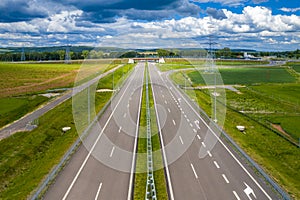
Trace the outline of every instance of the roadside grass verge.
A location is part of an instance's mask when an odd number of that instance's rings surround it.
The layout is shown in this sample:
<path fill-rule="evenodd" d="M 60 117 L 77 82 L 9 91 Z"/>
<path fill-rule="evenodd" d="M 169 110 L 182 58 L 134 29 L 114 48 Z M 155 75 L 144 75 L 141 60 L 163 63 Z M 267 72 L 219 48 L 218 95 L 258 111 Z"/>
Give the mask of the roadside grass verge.
<path fill-rule="evenodd" d="M 146 88 L 144 83 L 143 89 L 142 104 L 141 108 L 140 125 L 138 143 L 136 166 L 135 182 L 134 187 L 134 200 L 144 200 L 146 192 L 147 170 L 147 146 L 146 113 L 146 91 L 145 93 Z M 163 165 L 160 142 L 158 134 L 158 130 L 157 125 L 155 111 L 153 107 L 154 105 L 152 96 L 152 92 L 150 81 L 148 86 L 149 92 L 149 101 L 151 120 L 152 144 L 153 158 L 153 162 L 154 177 L 157 199 L 167 200 L 168 198 L 164 172 Z M 145 75 L 149 76 L 145 70 Z"/>
<path fill-rule="evenodd" d="M 7 124 L 8 124 L 20 118 L 26 114 L 34 110 L 35 108 L 49 100 L 48 98 L 42 96 L 34 95 L 32 96 L 26 96 L 12 97 L 0 98 L 0 128 Z"/>

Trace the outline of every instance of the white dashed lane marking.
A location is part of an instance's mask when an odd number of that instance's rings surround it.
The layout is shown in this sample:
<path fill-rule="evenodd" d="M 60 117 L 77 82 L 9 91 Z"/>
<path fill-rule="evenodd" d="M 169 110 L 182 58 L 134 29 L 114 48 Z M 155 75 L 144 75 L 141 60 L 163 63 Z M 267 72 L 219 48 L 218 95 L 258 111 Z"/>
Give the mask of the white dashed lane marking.
<path fill-rule="evenodd" d="M 219 169 L 220 168 L 217 162 L 215 160 L 214 163 L 217 169 L 218 168 Z"/>
<path fill-rule="evenodd" d="M 120 125 L 118 132 L 120 133 L 122 128 Z"/>
<path fill-rule="evenodd" d="M 192 163 L 190 164 L 194 174 L 196 178 L 197 180 L 198 178 L 197 174 Z"/>
<path fill-rule="evenodd" d="M 174 125 L 176 125 L 176 123 L 174 119 L 172 120 Z"/>
<path fill-rule="evenodd" d="M 114 145 L 111 151 L 110 156 L 111 158 L 113 154 L 115 149 L 115 147 Z"/>
<path fill-rule="evenodd" d="M 233 191 L 233 193 L 237 200 L 241 200 L 240 199 L 237 193 L 235 192 L 237 191 Z"/>
<path fill-rule="evenodd" d="M 206 147 L 205 143 L 203 141 L 202 143 L 203 147 Z"/>
<path fill-rule="evenodd" d="M 222 176 L 227 184 L 229 183 L 229 182 L 225 174 L 222 174 Z"/>
<path fill-rule="evenodd" d="M 207 152 L 210 158 L 211 156 L 212 158 L 212 153 L 211 155 L 210 151 L 207 151 Z"/>
<path fill-rule="evenodd" d="M 181 144 L 184 144 L 181 136 L 179 136 L 179 137 Z"/>

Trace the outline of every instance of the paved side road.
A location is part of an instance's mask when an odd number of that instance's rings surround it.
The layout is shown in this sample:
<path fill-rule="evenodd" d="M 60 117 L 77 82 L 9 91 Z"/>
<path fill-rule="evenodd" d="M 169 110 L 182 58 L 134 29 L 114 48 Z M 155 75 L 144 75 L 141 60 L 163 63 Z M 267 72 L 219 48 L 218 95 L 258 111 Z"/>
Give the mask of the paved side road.
<path fill-rule="evenodd" d="M 0 130 L 0 140 L 4 139 L 17 132 L 26 130 L 26 126 L 31 122 L 54 108 L 65 101 L 69 99 L 75 95 L 89 86 L 95 83 L 105 76 L 113 72 L 122 66 L 123 65 L 119 65 L 119 66 L 102 74 L 91 80 L 79 86 L 75 87 L 70 91 L 63 95 L 59 97 L 42 107 L 37 109 L 31 113 L 12 123 L 6 126 Z"/>
<path fill-rule="evenodd" d="M 233 200 L 246 199 L 253 200 L 257 199 L 261 200 L 266 199 L 278 199 L 271 189 L 250 169 L 245 164 L 231 149 L 225 142 L 218 138 L 189 102 L 171 82 L 165 74 L 161 74 L 153 64 L 149 66 L 152 87 L 161 137 L 164 145 L 166 157 L 165 162 L 169 163 L 165 171 L 169 173 L 168 181 L 169 187 L 170 199 L 229 199 Z M 217 140 L 216 146 L 210 146 L 212 140 Z M 199 156 L 200 148 L 204 153 L 204 157 Z"/>
<path fill-rule="evenodd" d="M 44 199 L 68 199 L 77 200 L 101 199 L 105 200 L 114 199 L 131 199 L 133 184 L 133 176 L 135 161 L 138 129 L 144 76 L 144 64 L 138 64 L 119 92 L 112 101 L 111 106 L 109 106 L 95 125 L 92 126 L 88 136 L 75 154 L 71 158 L 69 162 L 58 176 L 53 184 L 45 194 Z"/>

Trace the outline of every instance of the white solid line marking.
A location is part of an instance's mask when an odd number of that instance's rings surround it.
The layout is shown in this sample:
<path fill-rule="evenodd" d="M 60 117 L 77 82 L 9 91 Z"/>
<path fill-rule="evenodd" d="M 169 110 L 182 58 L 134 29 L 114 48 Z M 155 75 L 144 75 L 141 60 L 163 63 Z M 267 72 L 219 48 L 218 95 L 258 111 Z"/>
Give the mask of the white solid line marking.
<path fill-rule="evenodd" d="M 168 109 L 169 114 L 171 112 L 169 108 Z"/>
<path fill-rule="evenodd" d="M 190 123 L 190 126 L 193 127 L 193 125 L 194 124 Z"/>
<path fill-rule="evenodd" d="M 176 123 L 174 119 L 172 120 L 174 125 L 176 125 Z"/>
<path fill-rule="evenodd" d="M 120 133 L 122 128 L 120 125 L 118 132 Z"/>
<path fill-rule="evenodd" d="M 115 149 L 115 147 L 114 145 L 111 151 L 110 156 L 111 158 Z"/>
<path fill-rule="evenodd" d="M 206 146 L 204 142 L 203 141 L 202 144 L 205 148 Z"/>
<path fill-rule="evenodd" d="M 102 187 L 102 181 L 99 185 L 95 198 L 95 200 L 97 200 L 100 193 L 100 191 Z"/>
<path fill-rule="evenodd" d="M 166 105 L 167 103 L 166 99 L 165 101 L 164 101 Z"/>
<path fill-rule="evenodd" d="M 226 176 L 224 175 L 226 174 L 222 174 L 223 177 L 227 184 L 229 183 L 229 182 Z"/>
<path fill-rule="evenodd" d="M 237 191 L 233 191 L 233 193 L 237 200 L 241 200 L 240 199 L 237 193 L 235 192 Z"/>
<path fill-rule="evenodd" d="M 195 129 L 192 130 L 196 133 L 198 131 Z"/>
<path fill-rule="evenodd" d="M 198 178 L 198 177 L 194 168 L 193 164 L 192 163 L 190 164 L 194 174 L 196 178 L 197 180 Z"/>
<path fill-rule="evenodd" d="M 212 153 L 211 155 L 210 151 L 207 151 L 207 152 L 210 158 L 211 156 L 212 158 Z"/>
<path fill-rule="evenodd" d="M 179 136 L 180 141 L 183 145 L 184 144 L 181 136 Z"/>
<path fill-rule="evenodd" d="M 125 112 L 123 116 L 125 118 L 127 114 Z"/>
<path fill-rule="evenodd" d="M 197 136 L 200 141 L 201 138 L 198 134 Z"/>
<path fill-rule="evenodd" d="M 215 160 L 214 163 L 217 169 L 218 168 L 219 169 L 220 168 L 217 162 Z"/>

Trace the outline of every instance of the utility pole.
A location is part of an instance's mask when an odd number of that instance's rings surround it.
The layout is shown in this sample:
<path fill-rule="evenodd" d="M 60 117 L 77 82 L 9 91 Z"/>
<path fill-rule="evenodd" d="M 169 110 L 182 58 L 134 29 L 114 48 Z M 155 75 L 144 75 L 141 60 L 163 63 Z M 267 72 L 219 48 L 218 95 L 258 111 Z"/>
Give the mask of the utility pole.
<path fill-rule="evenodd" d="M 26 60 L 24 48 L 22 48 L 21 59 L 21 61 L 25 61 Z"/>
<path fill-rule="evenodd" d="M 65 63 L 68 64 L 69 64 L 71 59 L 70 54 L 70 46 L 66 46 L 65 59 Z"/>

